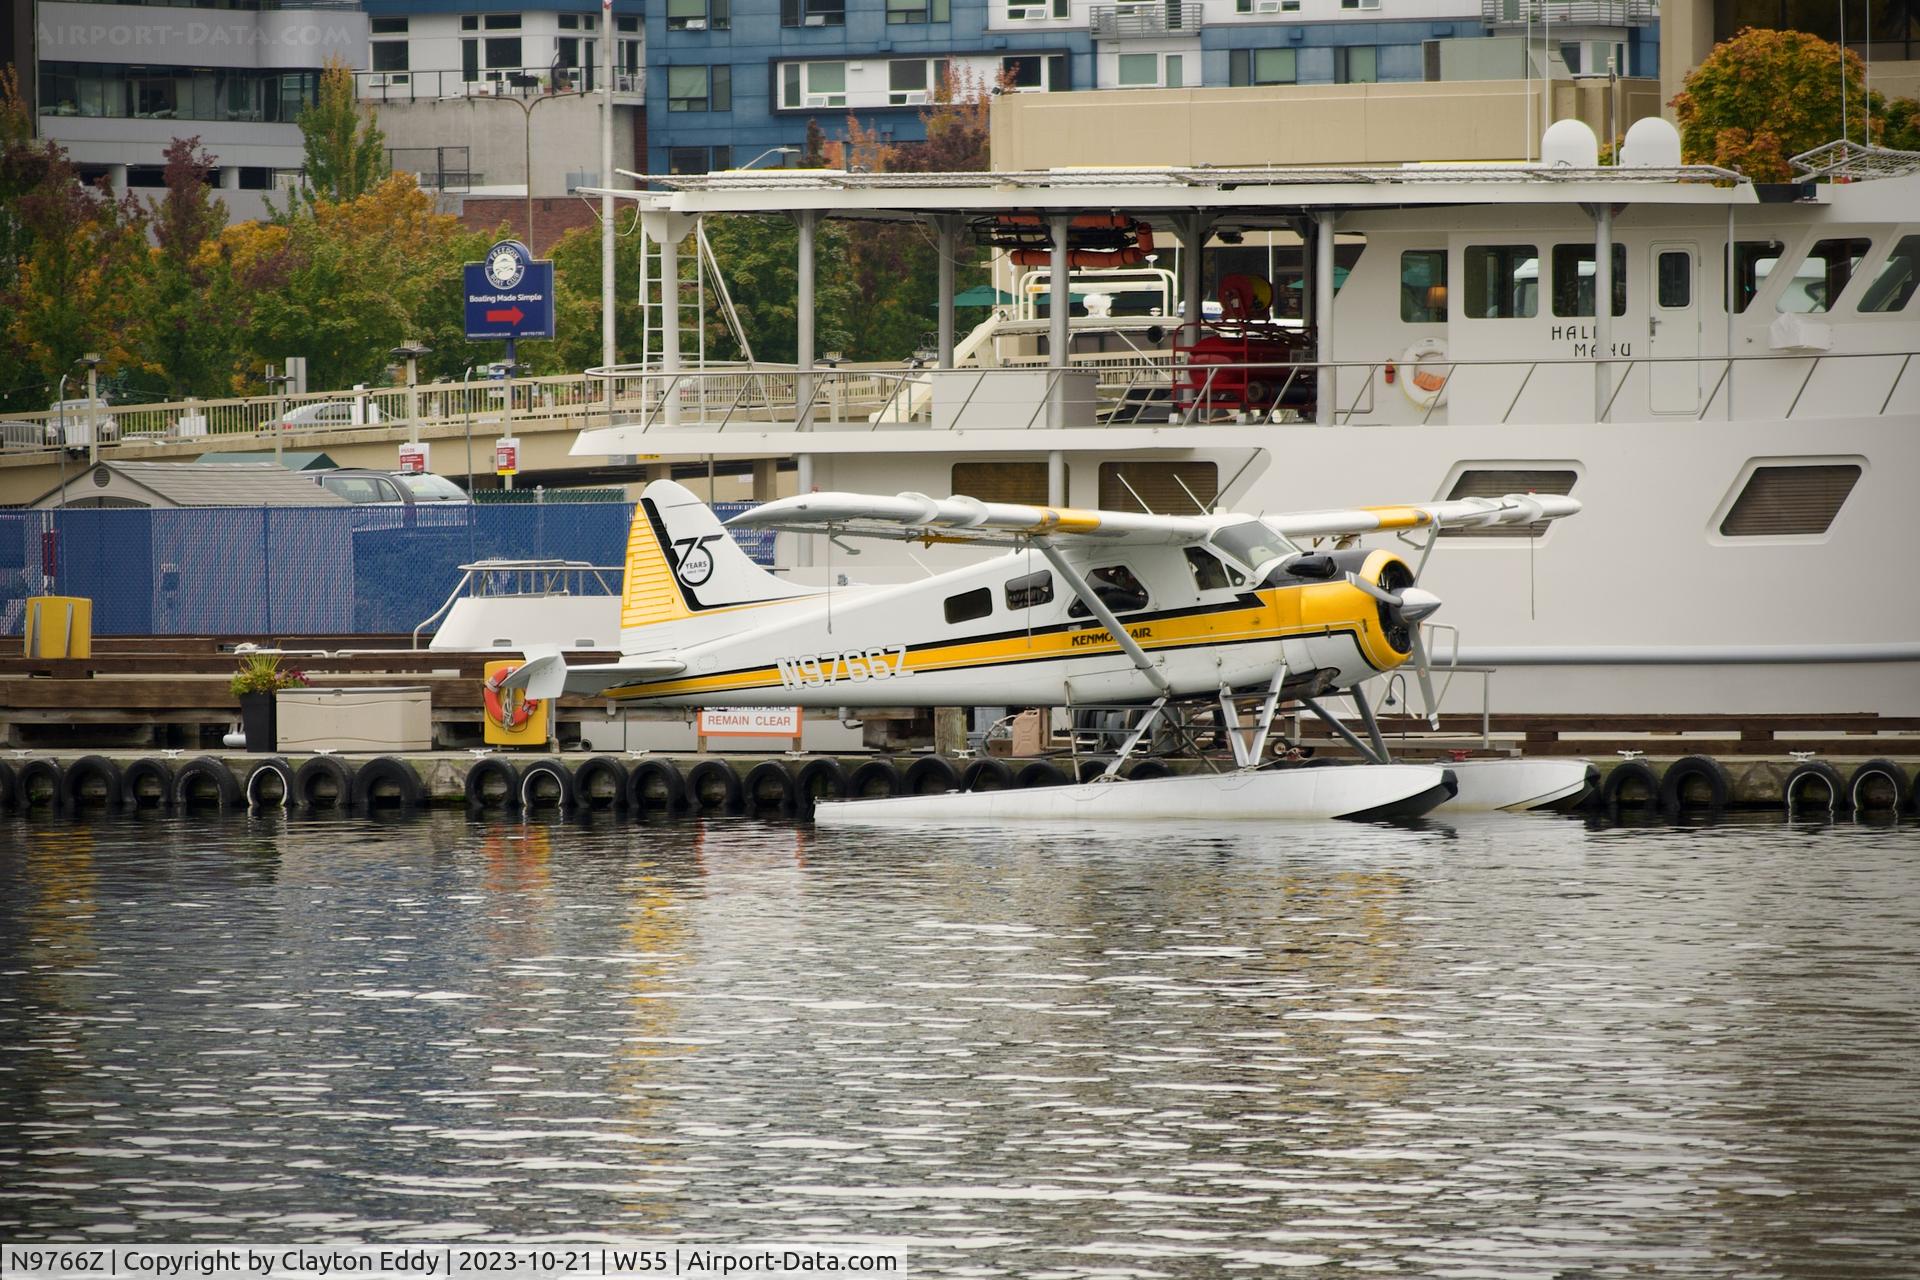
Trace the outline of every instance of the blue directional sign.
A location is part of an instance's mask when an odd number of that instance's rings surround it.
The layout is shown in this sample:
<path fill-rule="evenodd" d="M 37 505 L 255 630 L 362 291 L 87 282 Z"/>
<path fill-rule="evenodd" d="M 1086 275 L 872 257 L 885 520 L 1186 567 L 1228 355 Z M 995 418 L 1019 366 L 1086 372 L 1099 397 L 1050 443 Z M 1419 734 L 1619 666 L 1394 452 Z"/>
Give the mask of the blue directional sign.
<path fill-rule="evenodd" d="M 509 239 L 493 245 L 483 262 L 464 264 L 465 332 L 469 339 L 553 338 L 555 334 L 553 267 L 551 260 L 535 260 L 526 245 Z"/>

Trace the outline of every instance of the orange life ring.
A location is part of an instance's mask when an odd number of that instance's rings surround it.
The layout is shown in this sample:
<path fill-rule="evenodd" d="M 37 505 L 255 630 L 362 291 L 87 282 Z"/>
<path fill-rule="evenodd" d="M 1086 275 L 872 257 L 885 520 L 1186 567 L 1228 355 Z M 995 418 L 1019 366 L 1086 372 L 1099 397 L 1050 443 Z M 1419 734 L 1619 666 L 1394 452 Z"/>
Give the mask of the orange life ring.
<path fill-rule="evenodd" d="M 502 691 L 501 685 L 518 667 L 504 667 L 483 682 L 483 696 L 486 716 L 494 724 L 509 731 L 518 731 L 527 724 L 539 705 L 538 700 L 528 698 L 523 690 Z"/>

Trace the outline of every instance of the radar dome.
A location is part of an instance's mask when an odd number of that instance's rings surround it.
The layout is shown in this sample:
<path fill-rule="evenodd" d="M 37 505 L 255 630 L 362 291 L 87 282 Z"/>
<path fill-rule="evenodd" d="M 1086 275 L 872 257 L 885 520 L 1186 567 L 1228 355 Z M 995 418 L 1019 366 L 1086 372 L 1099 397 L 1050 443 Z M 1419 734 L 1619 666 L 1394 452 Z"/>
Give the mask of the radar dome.
<path fill-rule="evenodd" d="M 1629 128 L 1621 148 L 1620 163 L 1629 168 L 1672 168 L 1681 165 L 1681 141 L 1679 133 L 1671 123 L 1658 116 L 1639 120 Z"/>
<path fill-rule="evenodd" d="M 1598 142 L 1593 130 L 1583 122 L 1576 119 L 1564 119 L 1551 124 L 1543 135 L 1541 153 L 1542 165 L 1552 168 L 1590 169 L 1598 167 Z"/>

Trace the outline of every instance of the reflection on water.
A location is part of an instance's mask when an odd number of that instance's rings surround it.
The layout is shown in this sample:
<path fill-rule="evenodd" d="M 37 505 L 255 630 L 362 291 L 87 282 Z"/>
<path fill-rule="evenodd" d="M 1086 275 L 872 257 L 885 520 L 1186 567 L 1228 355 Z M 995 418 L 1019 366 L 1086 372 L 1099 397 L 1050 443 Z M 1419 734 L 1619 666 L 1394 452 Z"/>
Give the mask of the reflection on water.
<path fill-rule="evenodd" d="M 485 826 L 442 815 L 412 824 L 128 821 L 0 829 L 0 1226 L 6 1239 L 272 1240 L 673 1237 L 739 1243 L 780 1238 L 899 1246 L 916 1274 L 1198 1276 L 1233 1274 L 1911 1276 L 1919 1249 L 1920 1104 L 1913 1065 L 1920 1057 L 1920 830 L 1772 826 L 1593 830 L 1567 819 L 1503 817 L 1405 827 L 1288 825 L 1016 832 L 841 833 L 740 822 L 645 827 Z"/>

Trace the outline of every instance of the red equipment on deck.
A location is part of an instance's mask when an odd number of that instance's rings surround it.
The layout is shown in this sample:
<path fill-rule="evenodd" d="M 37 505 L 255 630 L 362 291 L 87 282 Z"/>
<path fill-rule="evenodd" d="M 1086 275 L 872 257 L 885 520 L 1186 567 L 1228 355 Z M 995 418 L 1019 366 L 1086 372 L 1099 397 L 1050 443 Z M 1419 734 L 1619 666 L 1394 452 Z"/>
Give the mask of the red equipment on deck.
<path fill-rule="evenodd" d="M 1176 337 L 1172 401 L 1182 415 L 1198 407 L 1201 413 L 1250 411 L 1265 414 L 1280 406 L 1310 416 L 1316 400 L 1317 380 L 1313 367 L 1317 342 L 1312 330 L 1287 326 L 1265 318 L 1272 300 L 1271 284 L 1256 275 L 1236 274 L 1223 277 L 1219 285 L 1222 318 L 1202 321 L 1200 337 L 1190 345 Z"/>

